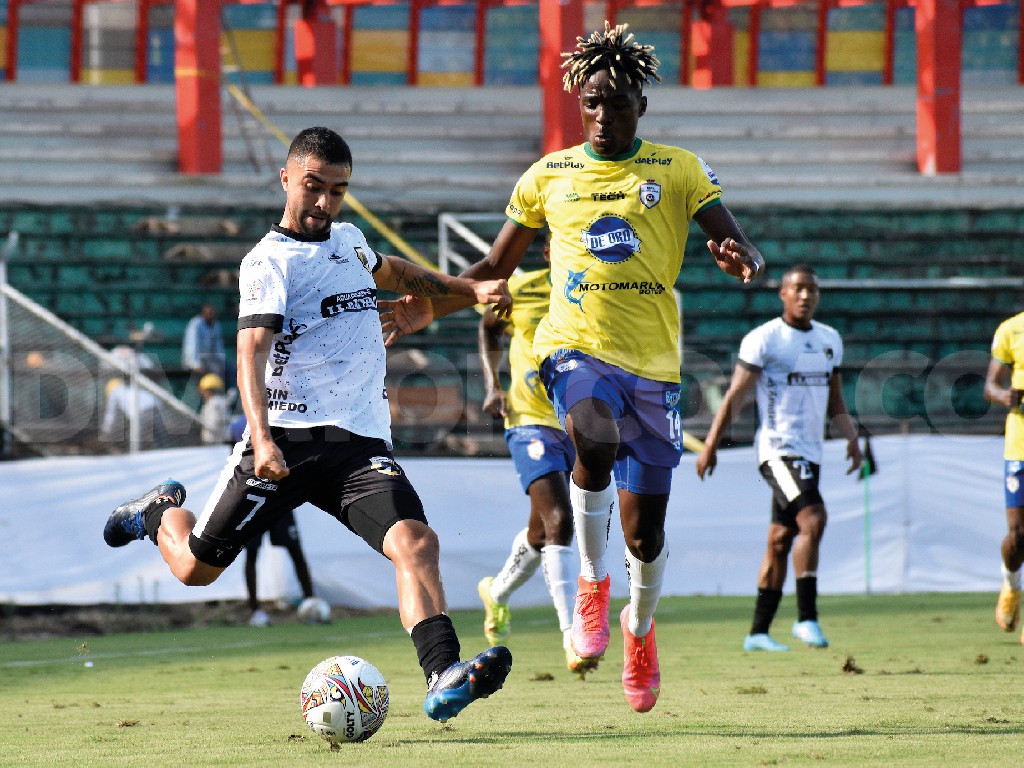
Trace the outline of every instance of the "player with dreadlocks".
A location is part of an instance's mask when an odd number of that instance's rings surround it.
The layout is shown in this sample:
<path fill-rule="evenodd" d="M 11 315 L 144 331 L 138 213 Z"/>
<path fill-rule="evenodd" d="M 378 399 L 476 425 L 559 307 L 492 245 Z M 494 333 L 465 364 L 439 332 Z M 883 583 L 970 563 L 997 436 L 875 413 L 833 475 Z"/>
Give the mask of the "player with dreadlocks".
<path fill-rule="evenodd" d="M 714 173 L 698 156 L 679 148 L 638 139 L 637 124 L 648 108 L 643 86 L 659 79 L 653 48 L 635 43 L 625 24 L 603 30 L 579 40 L 576 50 L 566 55 L 564 87 L 577 92 L 586 143 L 544 156 L 521 176 L 506 210 L 508 218 L 487 256 L 464 273 L 477 278 L 510 276 L 545 223 L 550 229 L 551 292 L 549 313 L 536 329 L 533 348 L 543 383 L 577 454 L 571 473 L 570 498 L 582 563 L 571 631 L 572 648 L 589 666 L 597 666 L 609 642 L 608 619 L 610 584 L 605 558 L 612 511 L 618 505 L 625 546 L 629 601 L 620 618 L 625 650 L 623 685 L 627 702 L 639 712 L 653 708 L 661 688 L 653 621 L 666 565 L 665 521 L 672 475 L 681 455 L 679 319 L 673 288 L 681 267 L 690 219 L 695 220 L 710 238 L 707 245 L 720 269 L 747 284 L 764 272 L 764 261 L 721 201 L 722 190 Z M 434 311 L 442 315 L 461 306 L 448 300 Z"/>

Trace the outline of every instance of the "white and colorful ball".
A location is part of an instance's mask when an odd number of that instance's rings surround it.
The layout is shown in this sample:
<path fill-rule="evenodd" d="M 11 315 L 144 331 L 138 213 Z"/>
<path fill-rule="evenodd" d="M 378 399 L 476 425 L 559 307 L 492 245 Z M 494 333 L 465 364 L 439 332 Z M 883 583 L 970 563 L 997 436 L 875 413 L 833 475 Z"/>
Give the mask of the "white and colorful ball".
<path fill-rule="evenodd" d="M 378 669 L 364 659 L 354 656 L 346 655 L 330 657 L 316 665 L 305 678 L 300 691 L 300 704 L 303 717 L 314 733 L 335 746 L 343 743 L 364 741 L 374 735 L 381 727 L 387 715 L 389 706 L 389 692 L 385 679 Z"/>

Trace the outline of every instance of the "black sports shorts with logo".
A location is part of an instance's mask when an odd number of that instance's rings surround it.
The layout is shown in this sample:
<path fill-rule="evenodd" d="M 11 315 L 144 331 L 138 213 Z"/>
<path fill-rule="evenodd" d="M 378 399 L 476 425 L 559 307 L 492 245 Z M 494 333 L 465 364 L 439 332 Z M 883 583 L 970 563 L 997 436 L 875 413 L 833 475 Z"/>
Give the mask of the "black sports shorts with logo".
<path fill-rule="evenodd" d="M 760 472 L 772 489 L 772 522 L 792 528 L 796 528 L 796 515 L 802 509 L 813 504 L 824 503 L 819 491 L 820 466 L 798 456 L 787 456 L 766 461 L 760 465 Z"/>
<path fill-rule="evenodd" d="M 254 473 L 254 455 L 250 440 L 237 445 L 190 537 L 190 549 L 199 561 L 215 567 L 227 567 L 254 536 L 262 536 L 280 517 L 306 502 L 312 503 L 337 519 L 376 550 L 382 553 L 384 537 L 391 526 L 402 520 L 426 521 L 420 498 L 383 440 L 359 436 L 333 425 L 307 428 L 271 428 L 271 435 L 282 452 L 291 474 L 277 482 L 257 478 Z"/>

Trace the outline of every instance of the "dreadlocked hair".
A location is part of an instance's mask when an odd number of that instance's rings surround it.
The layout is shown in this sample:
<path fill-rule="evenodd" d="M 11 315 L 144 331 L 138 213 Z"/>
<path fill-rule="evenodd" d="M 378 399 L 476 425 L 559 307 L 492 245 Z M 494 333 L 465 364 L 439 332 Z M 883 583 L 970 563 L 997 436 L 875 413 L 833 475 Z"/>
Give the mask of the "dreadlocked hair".
<path fill-rule="evenodd" d="M 650 45 L 641 45 L 635 42 L 633 34 L 628 32 L 628 24 L 618 24 L 614 28 L 605 20 L 604 33 L 594 31 L 587 40 L 578 36 L 576 51 L 561 53 L 565 60 L 560 67 L 567 70 L 563 77 L 564 89 L 569 92 L 582 87 L 595 72 L 608 70 L 613 88 L 619 74 L 624 75 L 630 87 L 641 88 L 652 80 L 660 82 L 661 78 L 656 73 L 661 61 L 653 54 L 654 47 Z"/>

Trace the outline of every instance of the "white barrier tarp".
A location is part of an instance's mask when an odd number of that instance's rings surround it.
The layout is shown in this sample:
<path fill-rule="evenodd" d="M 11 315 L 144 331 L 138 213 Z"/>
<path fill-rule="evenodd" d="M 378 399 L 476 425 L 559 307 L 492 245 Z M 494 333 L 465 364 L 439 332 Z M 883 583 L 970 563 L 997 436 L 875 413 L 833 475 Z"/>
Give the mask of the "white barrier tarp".
<path fill-rule="evenodd" d="M 845 442 L 827 442 L 820 486 L 830 515 L 819 566 L 819 590 L 827 593 L 999 590 L 999 546 L 1006 529 L 1002 485 L 1002 437 L 892 436 L 871 441 L 880 472 L 869 479 L 867 501 L 864 482 L 845 475 Z M 226 459 L 224 447 L 153 451 L 130 456 L 27 460 L 0 464 L 0 600 L 17 604 L 137 602 L 183 602 L 245 598 L 242 556 L 213 585 L 198 588 L 179 585 L 149 541 L 111 550 L 102 540 L 102 527 L 111 509 L 169 476 L 181 481 L 188 489 L 187 507 L 200 512 Z M 686 453 L 674 476 L 667 523 L 669 558 L 664 594 L 752 594 L 765 545 L 771 495 L 756 470 L 752 448 L 721 451 L 715 475 L 702 483 L 695 475 L 693 454 Z M 476 584 L 483 575 L 494 575 L 506 559 L 513 536 L 526 525 L 529 507 L 508 459 L 399 459 L 424 501 L 428 518 L 440 537 L 443 577 L 451 608 L 478 608 Z M 398 606 L 391 564 L 326 514 L 307 504 L 296 513 L 300 532 L 318 594 L 334 604 L 358 607 Z M 259 557 L 260 599 L 293 598 L 300 592 L 286 552 L 265 542 Z M 613 522 L 608 558 L 614 596 L 627 595 L 621 534 Z M 540 572 L 512 598 L 515 605 L 541 605 L 550 602 Z M 866 547 L 865 501 L 869 505 L 870 547 Z M 792 572 L 785 591 L 792 592 Z"/>

